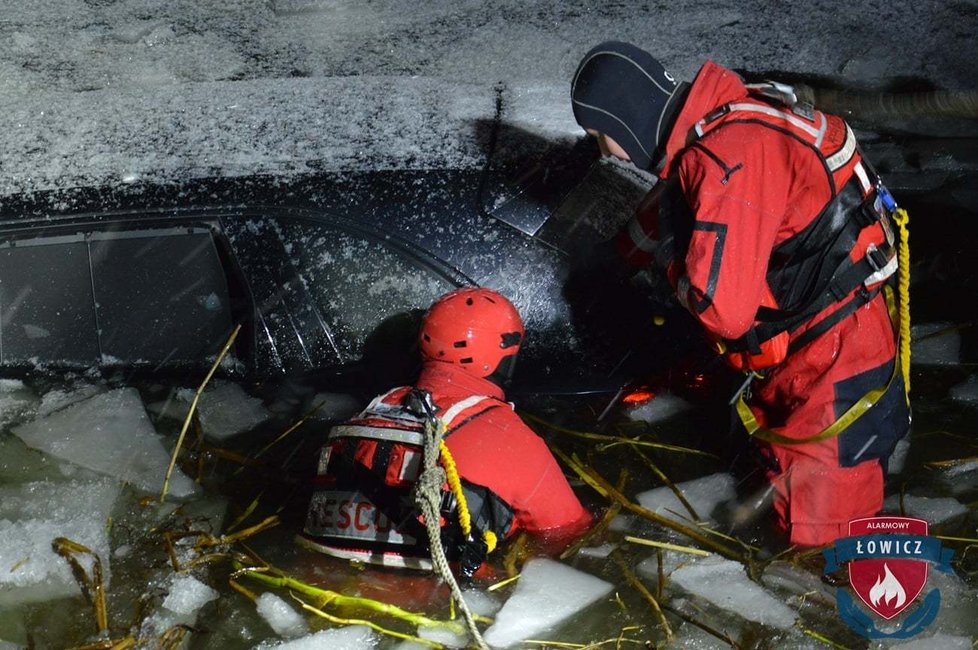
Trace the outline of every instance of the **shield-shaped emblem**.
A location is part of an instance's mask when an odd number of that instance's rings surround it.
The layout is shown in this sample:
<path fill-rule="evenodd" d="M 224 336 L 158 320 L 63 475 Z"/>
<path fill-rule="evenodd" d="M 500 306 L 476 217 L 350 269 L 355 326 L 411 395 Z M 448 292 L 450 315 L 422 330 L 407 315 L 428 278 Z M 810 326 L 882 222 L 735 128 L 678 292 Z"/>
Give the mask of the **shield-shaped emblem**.
<path fill-rule="evenodd" d="M 924 520 L 904 517 L 886 516 L 858 519 L 849 523 L 849 537 L 874 535 L 872 540 L 865 541 L 866 548 L 861 551 L 871 555 L 878 554 L 891 556 L 879 559 L 866 559 L 851 561 L 848 566 L 850 584 L 861 600 L 877 614 L 886 619 L 892 619 L 910 606 L 921 592 L 926 583 L 928 574 L 928 562 L 918 559 L 910 559 L 914 554 L 914 547 L 906 548 L 906 542 L 899 544 L 886 541 L 887 534 L 914 535 L 927 536 L 929 524 Z M 895 556 L 906 555 L 908 559 Z"/>

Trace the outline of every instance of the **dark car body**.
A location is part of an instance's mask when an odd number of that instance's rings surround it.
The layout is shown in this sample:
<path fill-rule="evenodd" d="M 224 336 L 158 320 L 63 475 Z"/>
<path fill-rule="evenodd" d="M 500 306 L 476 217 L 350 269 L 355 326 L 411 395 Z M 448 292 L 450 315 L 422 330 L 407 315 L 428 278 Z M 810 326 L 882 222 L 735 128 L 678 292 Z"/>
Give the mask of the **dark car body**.
<path fill-rule="evenodd" d="M 413 348 L 419 316 L 436 297 L 457 286 L 476 285 L 495 287 L 514 301 L 526 321 L 528 335 L 517 371 L 517 388 L 524 391 L 615 391 L 627 378 L 622 363 L 636 347 L 609 312 L 608 300 L 596 308 L 591 296 L 569 295 L 566 285 L 572 263 L 629 215 L 629 203 L 644 191 L 642 178 L 628 179 L 595 161 L 593 149 L 584 141 L 573 149 L 553 150 L 501 169 L 316 173 L 290 182 L 260 177 L 195 181 L 175 186 L 128 186 L 77 190 L 5 204 L 0 229 L 0 364 L 9 373 L 45 368 L 95 368 L 152 373 L 199 370 L 210 365 L 236 323 L 243 326 L 225 370 L 257 380 L 294 375 L 314 376 L 327 383 L 358 383 L 366 391 L 409 378 L 415 363 Z M 604 324 L 591 327 L 586 314 L 599 314 Z M 71 206 L 72 210 L 52 211 L 50 205 Z"/>

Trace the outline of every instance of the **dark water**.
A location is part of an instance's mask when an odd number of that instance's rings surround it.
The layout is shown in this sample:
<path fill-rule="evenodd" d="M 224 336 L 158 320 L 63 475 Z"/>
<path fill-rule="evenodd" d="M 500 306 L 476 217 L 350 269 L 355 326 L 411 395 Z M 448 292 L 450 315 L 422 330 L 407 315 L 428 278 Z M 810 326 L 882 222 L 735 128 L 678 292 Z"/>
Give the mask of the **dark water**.
<path fill-rule="evenodd" d="M 244 468 L 227 454 L 212 449 L 203 453 L 189 440 L 184 471 L 201 477 L 207 495 L 177 510 L 139 503 L 142 495 L 126 490 L 115 507 L 111 536 L 112 581 L 107 600 L 110 639 L 138 636 L 141 621 L 159 611 L 174 567 L 164 534 L 168 532 L 182 559 L 189 540 L 196 541 L 222 519 L 227 528 L 257 499 L 257 505 L 238 528 L 248 527 L 275 513 L 283 523 L 237 545 L 214 549 L 223 555 L 193 572 L 220 595 L 201 609 L 187 637 L 191 648 L 246 648 L 277 638 L 249 599 L 230 588 L 230 553 L 243 550 L 300 580 L 350 596 L 368 597 L 440 618 L 449 616 L 447 590 L 432 577 L 354 565 L 296 547 L 291 539 L 302 522 L 315 452 L 329 423 L 319 421 L 303 425 L 260 458 L 261 464 Z M 743 647 L 811 647 L 819 644 L 806 630 L 846 647 L 866 647 L 866 643 L 838 619 L 832 589 L 821 581 L 819 556 L 788 552 L 769 526 L 770 515 L 759 508 L 756 517 L 738 526 L 732 524 L 734 507 L 717 512 L 712 527 L 751 547 L 755 576 L 773 596 L 797 612 L 799 623 L 785 631 L 749 621 L 665 582 L 660 591 L 654 569 L 638 578 L 662 602 L 677 647 L 726 647 L 731 641 Z M 888 481 L 887 494 L 953 498 L 970 507 L 970 512 L 930 528 L 932 534 L 973 539 L 977 537 L 978 463 L 962 472 L 940 462 L 978 457 L 978 407 L 949 399 L 948 390 L 974 373 L 974 365 L 915 368 L 914 425 L 905 469 Z M 675 482 L 729 470 L 739 444 L 726 433 L 726 414 L 703 388 L 686 386 L 687 411 L 653 424 L 629 421 L 626 407 L 616 406 L 598 423 L 609 396 L 526 399 L 525 412 L 548 423 L 570 429 L 709 450 L 711 457 L 648 449 L 645 457 Z M 696 547 L 684 536 L 633 517 L 623 517 L 589 545 L 611 544 L 619 547 L 620 560 L 581 553 L 563 561 L 615 585 L 612 595 L 538 638 L 581 644 L 619 638 L 662 645 L 668 637 L 646 599 L 627 580 L 621 567 L 655 566 L 655 550 L 623 542 L 624 533 Z M 0 616 L 0 639 L 41 648 L 77 647 L 97 640 L 91 606 L 81 596 L 5 609 Z M 662 484 L 629 445 L 587 440 L 537 424 L 538 429 L 557 450 L 576 455 L 613 484 L 625 475 L 622 492 L 629 496 Z M 970 638 L 978 635 L 978 621 L 963 613 L 978 607 L 978 553 L 966 542 L 948 542 L 958 553 L 955 577 L 932 577 L 946 595 L 945 604 L 932 629 Z M 3 466 L 5 485 L 59 475 L 37 452 L 27 452 Z M 278 418 L 254 433 L 238 436 L 227 448 L 247 458 L 292 421 L 291 416 Z M 506 577 L 508 545 L 495 554 L 490 571 L 475 582 L 480 590 Z M 600 515 L 609 503 L 569 473 L 586 505 Z M 661 556 L 666 573 L 689 556 L 668 551 Z M 168 389 L 159 385 L 141 387 L 145 402 L 153 402 Z M 179 422 L 162 420 L 158 424 L 173 443 Z M 376 622 L 410 633 L 410 627 L 377 615 Z M 239 583 L 259 594 L 267 588 L 243 577 Z M 542 551 L 530 543 L 514 564 Z M 515 588 L 510 585 L 491 594 L 501 603 Z M 4 448 L 11 451 L 20 442 L 4 432 Z M 332 610 L 332 614 L 355 619 L 363 613 Z M 326 626 L 325 620 L 307 618 L 311 630 Z M 671 388 L 679 392 L 685 376 L 677 376 Z M 383 640 L 382 647 L 395 647 L 399 641 Z M 751 494 L 750 482 L 740 485 L 745 495 Z M 292 604 L 286 589 L 276 592 Z"/>

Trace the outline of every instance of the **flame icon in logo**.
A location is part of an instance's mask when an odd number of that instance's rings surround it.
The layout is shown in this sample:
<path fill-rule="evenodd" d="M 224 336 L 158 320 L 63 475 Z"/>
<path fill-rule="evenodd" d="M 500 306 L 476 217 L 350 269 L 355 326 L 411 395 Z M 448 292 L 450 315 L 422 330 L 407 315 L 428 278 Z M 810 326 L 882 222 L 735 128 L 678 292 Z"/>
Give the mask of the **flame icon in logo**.
<path fill-rule="evenodd" d="M 906 601 L 906 592 L 901 584 L 891 572 L 887 564 L 884 563 L 884 575 L 877 578 L 876 582 L 869 592 L 869 596 L 873 606 L 878 606 L 882 599 L 887 607 L 900 608 Z M 896 603 L 890 606 L 890 600 L 896 599 Z"/>

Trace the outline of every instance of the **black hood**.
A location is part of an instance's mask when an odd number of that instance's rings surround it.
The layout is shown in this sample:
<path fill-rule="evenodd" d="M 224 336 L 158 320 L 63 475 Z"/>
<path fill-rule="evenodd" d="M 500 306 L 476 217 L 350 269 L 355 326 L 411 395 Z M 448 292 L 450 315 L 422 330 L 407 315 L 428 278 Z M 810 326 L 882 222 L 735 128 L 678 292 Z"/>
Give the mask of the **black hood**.
<path fill-rule="evenodd" d="M 576 120 L 584 129 L 591 129 L 609 136 L 625 150 L 634 165 L 653 172 L 662 158 L 664 147 L 676 115 L 684 100 L 688 84 L 680 83 L 649 53 L 633 45 L 609 40 L 586 53 L 572 81 L 572 104 Z"/>

